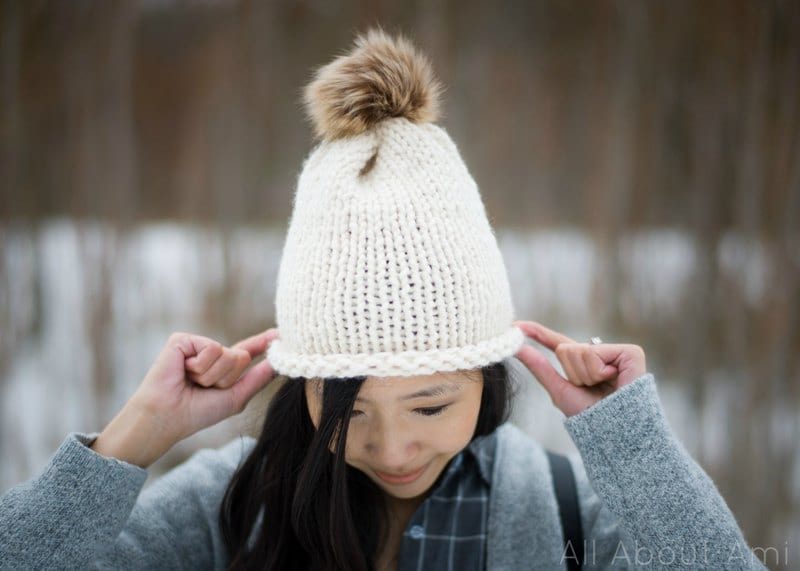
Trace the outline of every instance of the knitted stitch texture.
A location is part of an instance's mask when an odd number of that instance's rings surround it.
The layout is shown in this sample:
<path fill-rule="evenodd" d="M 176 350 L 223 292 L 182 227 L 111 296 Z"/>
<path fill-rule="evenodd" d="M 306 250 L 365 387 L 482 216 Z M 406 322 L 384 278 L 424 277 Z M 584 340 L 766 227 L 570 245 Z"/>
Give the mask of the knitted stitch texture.
<path fill-rule="evenodd" d="M 401 117 L 384 121 L 374 129 L 356 138 L 322 142 L 306 161 L 300 177 L 278 275 L 276 312 L 280 338 L 272 343 L 267 356 L 276 371 L 292 376 L 325 377 L 414 375 L 479 367 L 515 354 L 525 337 L 512 323 L 514 312 L 505 266 L 476 185 L 445 130 L 433 124 L 416 125 Z M 378 150 L 374 165 L 367 175 L 358 173 Z"/>
<path fill-rule="evenodd" d="M 280 337 L 271 344 L 267 356 L 277 373 L 308 377 L 407 376 L 481 367 L 513 355 L 524 342 L 524 334 L 512 324 L 514 312 L 506 269 L 476 184 L 446 130 L 432 123 L 415 121 L 402 117 L 387 117 L 357 135 L 325 139 L 312 150 L 299 175 L 289 226 L 278 274 L 275 308 Z"/>

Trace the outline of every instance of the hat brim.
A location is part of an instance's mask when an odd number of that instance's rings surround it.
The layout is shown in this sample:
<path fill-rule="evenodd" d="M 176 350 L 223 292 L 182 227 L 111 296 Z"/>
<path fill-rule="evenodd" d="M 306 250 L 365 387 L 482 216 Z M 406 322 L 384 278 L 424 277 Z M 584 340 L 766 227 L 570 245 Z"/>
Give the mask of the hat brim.
<path fill-rule="evenodd" d="M 291 350 L 284 340 L 277 339 L 272 342 L 267 352 L 267 359 L 277 373 L 293 377 L 315 378 L 369 376 L 383 377 L 420 375 L 479 368 L 502 360 L 515 354 L 524 342 L 525 335 L 517 326 L 511 326 L 508 330 L 499 335 L 471 345 L 422 351 L 388 352 L 350 354 L 305 354 Z"/>

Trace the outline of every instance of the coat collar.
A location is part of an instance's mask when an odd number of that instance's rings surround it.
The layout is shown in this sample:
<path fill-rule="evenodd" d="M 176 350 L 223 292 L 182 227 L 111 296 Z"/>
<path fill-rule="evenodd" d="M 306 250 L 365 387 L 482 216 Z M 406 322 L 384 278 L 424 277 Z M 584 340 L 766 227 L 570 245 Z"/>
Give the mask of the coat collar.
<path fill-rule="evenodd" d="M 518 571 L 544 568 L 551 569 L 564 568 L 563 556 L 563 537 L 550 469 L 544 448 L 514 425 L 506 422 L 497 429 L 497 443 L 492 478 L 493 482 L 489 505 L 487 571 Z"/>

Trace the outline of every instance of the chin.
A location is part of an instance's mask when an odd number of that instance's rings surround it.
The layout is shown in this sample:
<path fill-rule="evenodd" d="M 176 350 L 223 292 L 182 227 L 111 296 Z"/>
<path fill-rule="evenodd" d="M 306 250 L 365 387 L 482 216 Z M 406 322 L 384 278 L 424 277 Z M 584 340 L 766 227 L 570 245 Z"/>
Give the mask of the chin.
<path fill-rule="evenodd" d="M 385 484 L 380 484 L 381 489 L 388 495 L 396 499 L 404 500 L 417 498 L 425 494 L 431 486 L 428 484 L 418 485 L 413 487 L 409 486 L 407 490 L 401 490 L 389 487 Z"/>

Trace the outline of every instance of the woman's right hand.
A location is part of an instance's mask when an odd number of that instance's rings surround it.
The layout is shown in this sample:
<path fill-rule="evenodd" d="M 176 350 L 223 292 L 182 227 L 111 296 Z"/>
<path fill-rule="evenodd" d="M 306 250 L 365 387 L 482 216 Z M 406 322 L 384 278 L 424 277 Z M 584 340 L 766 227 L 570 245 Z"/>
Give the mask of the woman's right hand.
<path fill-rule="evenodd" d="M 92 449 L 105 456 L 112 457 L 146 468 L 181 440 L 232 415 L 242 412 L 249 401 L 275 377 L 274 371 L 266 358 L 245 372 L 253 359 L 266 351 L 272 341 L 279 336 L 277 329 L 273 328 L 241 341 L 229 348 L 209 338 L 188 333 L 175 333 L 171 335 L 142 382 L 132 397 L 92 444 Z"/>

